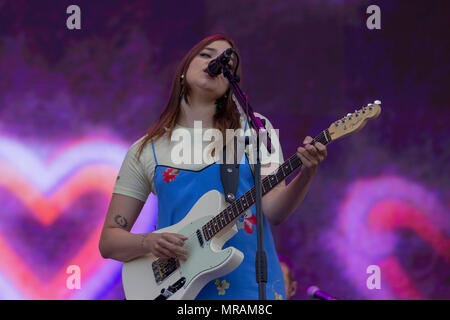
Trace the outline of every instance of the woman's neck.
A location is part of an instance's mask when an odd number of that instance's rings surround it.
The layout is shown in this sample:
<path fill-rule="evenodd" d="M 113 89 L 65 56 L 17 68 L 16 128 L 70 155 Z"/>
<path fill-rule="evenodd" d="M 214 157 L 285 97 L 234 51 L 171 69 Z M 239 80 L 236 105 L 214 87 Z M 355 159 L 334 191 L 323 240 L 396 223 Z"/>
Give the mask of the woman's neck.
<path fill-rule="evenodd" d="M 196 99 L 189 97 L 189 103 L 188 105 L 183 96 L 180 105 L 180 115 L 177 123 L 181 126 L 192 128 L 194 127 L 194 121 L 201 121 L 202 128 L 213 128 L 213 117 L 216 110 L 215 101 L 207 100 Z"/>

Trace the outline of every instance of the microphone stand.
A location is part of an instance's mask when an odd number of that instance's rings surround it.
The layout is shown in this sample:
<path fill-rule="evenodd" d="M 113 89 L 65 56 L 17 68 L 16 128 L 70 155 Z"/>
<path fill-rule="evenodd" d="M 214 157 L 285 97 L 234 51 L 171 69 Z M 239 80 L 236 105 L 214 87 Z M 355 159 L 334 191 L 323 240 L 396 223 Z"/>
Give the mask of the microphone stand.
<path fill-rule="evenodd" d="M 227 64 L 223 64 L 223 75 L 229 80 L 231 88 L 240 105 L 242 106 L 246 106 L 247 118 L 250 124 L 255 130 L 257 135 L 256 144 L 256 161 L 254 177 L 255 181 L 256 200 L 257 232 L 257 250 L 255 263 L 256 271 L 256 281 L 258 284 L 259 296 L 259 300 L 266 300 L 267 267 L 267 260 L 264 248 L 263 235 L 262 195 L 261 194 L 261 173 L 260 150 L 259 131 L 267 131 L 260 118 L 255 117 L 253 110 L 249 103 L 246 95 L 242 91 L 237 83 L 239 81 L 239 77 L 233 76 Z M 267 149 L 270 154 L 272 151 L 271 140 L 267 134 Z"/>

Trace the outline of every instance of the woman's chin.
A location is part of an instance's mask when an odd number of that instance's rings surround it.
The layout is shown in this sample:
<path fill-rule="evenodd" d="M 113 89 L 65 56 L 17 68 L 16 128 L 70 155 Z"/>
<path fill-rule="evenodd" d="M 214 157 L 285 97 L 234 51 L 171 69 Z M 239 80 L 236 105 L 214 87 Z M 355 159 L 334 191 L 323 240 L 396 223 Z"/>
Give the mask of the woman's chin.
<path fill-rule="evenodd" d="M 213 97 L 217 96 L 217 98 L 221 97 L 227 91 L 225 91 L 221 94 L 222 93 L 217 90 L 217 84 L 211 83 L 211 82 L 207 80 L 205 81 L 198 81 L 195 85 L 196 88 L 197 86 L 199 93 L 200 91 L 202 95 L 212 96 Z"/>

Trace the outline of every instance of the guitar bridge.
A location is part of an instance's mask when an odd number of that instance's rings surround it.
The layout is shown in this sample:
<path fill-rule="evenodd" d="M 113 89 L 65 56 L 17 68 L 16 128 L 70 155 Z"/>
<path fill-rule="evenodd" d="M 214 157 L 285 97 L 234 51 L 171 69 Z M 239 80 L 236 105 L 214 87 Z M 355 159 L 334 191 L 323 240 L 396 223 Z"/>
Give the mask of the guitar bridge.
<path fill-rule="evenodd" d="M 166 262 L 165 262 L 160 259 L 155 260 L 152 264 L 152 268 L 156 282 L 159 284 L 165 279 L 173 273 L 179 266 L 178 262 L 175 258 L 171 258 Z"/>

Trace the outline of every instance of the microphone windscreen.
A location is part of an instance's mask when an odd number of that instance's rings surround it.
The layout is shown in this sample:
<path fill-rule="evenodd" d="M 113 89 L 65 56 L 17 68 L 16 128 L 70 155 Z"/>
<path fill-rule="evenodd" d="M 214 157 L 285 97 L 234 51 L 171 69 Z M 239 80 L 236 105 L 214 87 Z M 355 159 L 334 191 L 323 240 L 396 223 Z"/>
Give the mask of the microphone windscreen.
<path fill-rule="evenodd" d="M 315 298 L 314 294 L 320 289 L 316 286 L 310 286 L 307 290 L 307 295 L 312 298 Z"/>

